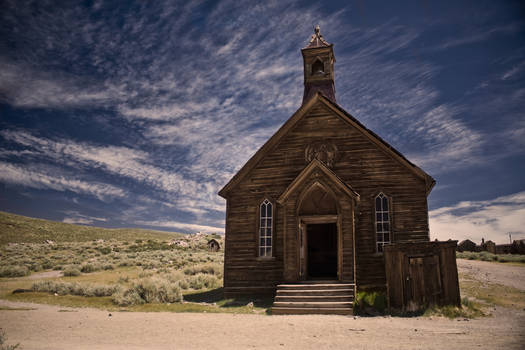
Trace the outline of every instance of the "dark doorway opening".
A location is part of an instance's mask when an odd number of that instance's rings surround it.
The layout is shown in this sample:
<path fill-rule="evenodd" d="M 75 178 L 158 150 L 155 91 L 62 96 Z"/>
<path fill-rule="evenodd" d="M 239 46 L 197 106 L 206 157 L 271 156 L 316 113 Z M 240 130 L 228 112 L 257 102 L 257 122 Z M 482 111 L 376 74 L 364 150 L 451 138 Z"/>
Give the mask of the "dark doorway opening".
<path fill-rule="evenodd" d="M 308 257 L 308 273 L 309 277 L 314 279 L 325 278 L 337 278 L 337 262 L 338 258 L 337 249 L 337 225 L 334 223 L 329 223 L 325 224 L 307 224 L 307 231 Z"/>

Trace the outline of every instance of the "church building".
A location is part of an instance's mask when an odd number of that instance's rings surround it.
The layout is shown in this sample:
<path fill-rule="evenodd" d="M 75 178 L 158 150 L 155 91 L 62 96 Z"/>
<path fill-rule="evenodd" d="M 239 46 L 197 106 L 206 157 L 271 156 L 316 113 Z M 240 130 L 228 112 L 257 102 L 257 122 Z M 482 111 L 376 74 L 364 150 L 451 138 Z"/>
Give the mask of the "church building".
<path fill-rule="evenodd" d="M 392 243 L 429 242 L 427 198 L 436 181 L 336 103 L 333 45 L 325 41 L 317 26 L 307 46 L 301 50 L 304 62 L 304 94 L 301 106 L 220 191 L 219 195 L 226 199 L 224 290 L 226 296 L 249 295 L 275 292 L 279 285 L 286 288 L 295 284 L 323 283 L 347 285 L 354 290 L 362 288 L 386 288 L 384 247 Z"/>

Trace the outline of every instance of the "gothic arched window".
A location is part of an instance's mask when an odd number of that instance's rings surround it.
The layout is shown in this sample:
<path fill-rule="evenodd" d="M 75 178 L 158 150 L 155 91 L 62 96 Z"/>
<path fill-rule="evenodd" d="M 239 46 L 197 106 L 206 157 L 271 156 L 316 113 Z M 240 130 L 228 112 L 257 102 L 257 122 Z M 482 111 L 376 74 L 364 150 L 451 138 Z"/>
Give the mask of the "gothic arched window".
<path fill-rule="evenodd" d="M 260 213 L 259 236 L 259 257 L 272 257 L 272 244 L 273 222 L 273 206 L 271 202 L 266 198 L 260 205 Z"/>
<path fill-rule="evenodd" d="M 312 75 L 320 73 L 324 73 L 324 66 L 323 62 L 322 62 L 318 59 L 313 63 L 312 68 Z"/>
<path fill-rule="evenodd" d="M 375 201 L 375 212 L 376 234 L 376 248 L 377 252 L 383 252 L 383 246 L 391 242 L 391 236 L 390 217 L 389 208 L 390 204 L 387 196 L 381 193 L 376 196 Z"/>

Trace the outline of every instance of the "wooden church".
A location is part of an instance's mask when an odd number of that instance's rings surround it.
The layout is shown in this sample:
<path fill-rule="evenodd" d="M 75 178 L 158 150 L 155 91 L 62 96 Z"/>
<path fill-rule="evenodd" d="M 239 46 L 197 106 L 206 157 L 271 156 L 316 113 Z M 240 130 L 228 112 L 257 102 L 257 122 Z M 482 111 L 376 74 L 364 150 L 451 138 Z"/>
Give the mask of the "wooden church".
<path fill-rule="evenodd" d="M 326 42 L 317 26 L 307 46 L 301 50 L 304 62 L 304 95 L 302 105 L 219 192 L 226 202 L 224 290 L 227 297 L 277 292 L 275 305 L 287 301 L 286 295 L 293 296 L 294 287 L 326 290 L 333 288 L 348 291 L 351 298 L 356 288 L 386 288 L 384 247 L 394 242 L 429 242 L 427 198 L 436 181 L 337 104 L 334 81 L 334 57 L 333 45 Z M 344 302 L 345 295 L 339 295 Z M 328 293 L 336 297 L 337 293 Z"/>

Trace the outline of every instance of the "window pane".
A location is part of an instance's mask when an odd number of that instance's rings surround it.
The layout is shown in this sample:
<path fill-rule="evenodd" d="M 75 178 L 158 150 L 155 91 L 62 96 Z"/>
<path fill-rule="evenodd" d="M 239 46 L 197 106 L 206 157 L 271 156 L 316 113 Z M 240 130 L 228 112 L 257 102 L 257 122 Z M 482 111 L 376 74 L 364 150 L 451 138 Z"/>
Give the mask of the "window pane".
<path fill-rule="evenodd" d="M 385 197 L 384 196 L 382 200 L 383 204 L 382 206 L 383 210 L 384 211 L 388 211 L 388 199 Z"/>
<path fill-rule="evenodd" d="M 266 227 L 272 227 L 272 220 L 273 219 L 270 218 L 266 219 Z"/>
<path fill-rule="evenodd" d="M 383 231 L 389 231 L 389 223 L 383 223 Z"/>
<path fill-rule="evenodd" d="M 266 236 L 265 235 L 265 230 L 267 229 L 263 228 L 260 228 L 260 237 Z"/>
<path fill-rule="evenodd" d="M 381 233 L 379 234 L 377 234 L 377 242 L 382 242 L 383 240 L 383 234 Z"/>
<path fill-rule="evenodd" d="M 389 217 L 388 212 L 384 212 L 382 216 L 383 216 L 383 221 L 389 221 Z"/>
<path fill-rule="evenodd" d="M 260 216 L 261 218 L 266 216 L 266 206 L 263 202 L 263 204 L 261 204 L 260 209 Z"/>
<path fill-rule="evenodd" d="M 264 228 L 265 226 L 265 219 L 261 219 L 260 222 L 260 228 Z"/>
<path fill-rule="evenodd" d="M 265 245 L 264 242 L 265 244 L 265 239 L 264 238 L 260 238 L 260 246 L 264 246 Z"/>
<path fill-rule="evenodd" d="M 377 232 L 381 232 L 382 230 L 382 225 L 381 223 L 377 223 L 376 226 L 376 230 Z"/>
<path fill-rule="evenodd" d="M 266 256 L 271 256 L 272 254 L 272 249 L 271 247 L 267 247 L 266 250 Z"/>
<path fill-rule="evenodd" d="M 381 213 L 376 213 L 376 221 L 382 221 L 382 217 Z"/>
<path fill-rule="evenodd" d="M 262 246 L 259 250 L 259 256 L 264 256 L 265 254 L 265 248 L 262 248 Z"/>
<path fill-rule="evenodd" d="M 273 204 L 269 203 L 267 205 L 267 217 L 272 217 L 272 205 Z"/>
<path fill-rule="evenodd" d="M 271 238 L 266 238 L 266 244 L 264 245 L 269 246 L 271 247 L 272 243 L 271 242 Z"/>
<path fill-rule="evenodd" d="M 389 232 L 385 232 L 387 233 L 384 233 L 384 242 L 390 242 Z"/>
<path fill-rule="evenodd" d="M 378 195 L 378 197 L 376 197 L 376 211 L 381 211 L 381 199 Z"/>
<path fill-rule="evenodd" d="M 266 234 L 267 236 L 271 236 L 272 235 L 272 231 L 271 227 L 267 228 L 266 229 Z"/>

